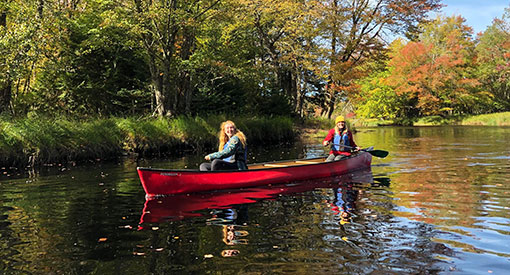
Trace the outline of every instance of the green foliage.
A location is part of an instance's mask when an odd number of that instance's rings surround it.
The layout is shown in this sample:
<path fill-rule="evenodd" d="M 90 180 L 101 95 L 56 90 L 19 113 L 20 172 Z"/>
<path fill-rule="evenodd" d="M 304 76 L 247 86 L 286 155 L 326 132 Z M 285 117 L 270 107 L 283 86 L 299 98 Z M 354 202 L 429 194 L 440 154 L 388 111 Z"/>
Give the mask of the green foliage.
<path fill-rule="evenodd" d="M 361 91 L 359 97 L 360 98 L 356 105 L 357 107 L 357 115 L 364 118 L 393 119 L 402 115 L 401 111 L 404 107 L 404 103 L 396 93 L 391 85 L 387 84 L 387 80 L 390 75 L 390 71 L 382 71 L 384 72 L 375 73 L 369 77 L 363 79 L 359 82 Z"/>
<path fill-rule="evenodd" d="M 111 8 L 102 1 L 90 1 L 86 8 L 71 19 L 66 19 L 62 22 L 67 28 L 67 38 L 62 48 L 61 59 L 66 64 L 49 62 L 53 66 L 49 66 L 40 72 L 41 77 L 36 80 L 35 88 L 38 92 L 36 99 L 43 104 L 37 104 L 39 112 L 58 112 L 64 105 L 67 112 L 81 115 L 86 114 L 92 115 L 129 114 L 143 113 L 150 105 L 151 95 L 146 88 L 146 83 L 149 77 L 148 68 L 140 48 L 132 42 L 133 38 L 124 26 L 117 24 L 105 24 L 105 16 L 109 16 L 108 9 Z M 57 102 L 61 105 L 44 104 L 48 102 Z M 58 97 L 51 96 L 58 90 Z M 66 72 L 61 72 L 64 67 Z"/>
<path fill-rule="evenodd" d="M 476 49 L 479 60 L 479 64 L 477 68 L 477 75 L 484 88 L 486 93 L 491 95 L 491 99 L 480 112 L 487 112 L 505 110 L 510 110 L 510 41 L 510 10 L 508 7 L 501 19 L 495 19 L 492 24 L 487 29 L 479 38 L 479 42 Z"/>
<path fill-rule="evenodd" d="M 508 88 L 509 62 L 508 12 L 490 26 L 478 42 L 471 38 L 472 32 L 461 17 L 439 17 L 433 23 L 417 26 L 426 19 L 427 13 L 438 8 L 439 0 L 407 1 L 383 0 L 380 5 L 351 5 L 348 1 L 242 0 L 152 1 L 102 0 L 76 1 L 71 5 L 53 1 L 13 0 L 0 2 L 0 15 L 7 15 L 0 23 L 0 112 L 8 112 L 19 118 L 55 114 L 78 118 L 155 115 L 168 117 L 217 115 L 268 116 L 298 116 L 317 114 L 329 116 L 356 108 L 359 117 L 404 120 L 427 115 L 450 116 L 456 114 L 483 113 L 510 109 Z M 413 43 L 397 42 L 388 48 L 379 37 L 387 31 L 413 36 Z M 204 141 L 191 146 L 201 147 L 211 142 Z M 347 109 L 334 111 L 340 105 Z M 160 128 L 141 130 L 151 132 Z"/>

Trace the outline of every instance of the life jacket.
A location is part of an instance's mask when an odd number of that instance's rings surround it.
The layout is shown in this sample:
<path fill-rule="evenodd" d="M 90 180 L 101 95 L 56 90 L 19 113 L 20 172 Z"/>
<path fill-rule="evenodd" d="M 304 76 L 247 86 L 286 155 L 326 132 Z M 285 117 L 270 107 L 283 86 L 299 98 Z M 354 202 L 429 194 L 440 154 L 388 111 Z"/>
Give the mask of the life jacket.
<path fill-rule="evenodd" d="M 227 157 L 223 159 L 225 161 L 229 161 L 229 163 L 234 155 Z M 230 140 L 230 138 L 228 142 L 224 144 L 223 150 L 224 150 L 229 146 Z"/>
<path fill-rule="evenodd" d="M 247 146 L 245 146 L 244 153 L 244 161 L 248 160 L 247 159 Z M 228 161 L 232 161 L 232 159 L 235 155 L 235 154 L 233 155 L 225 158 L 222 160 Z M 229 146 L 230 140 L 229 138 L 229 141 L 224 145 L 223 150 L 224 150 Z"/>
<path fill-rule="evenodd" d="M 351 146 L 348 134 L 346 131 L 344 134 L 339 134 L 335 132 L 334 138 L 333 139 L 332 150 L 335 151 L 345 152 L 349 152 L 351 151 L 350 148 L 341 146 L 339 145 Z"/>

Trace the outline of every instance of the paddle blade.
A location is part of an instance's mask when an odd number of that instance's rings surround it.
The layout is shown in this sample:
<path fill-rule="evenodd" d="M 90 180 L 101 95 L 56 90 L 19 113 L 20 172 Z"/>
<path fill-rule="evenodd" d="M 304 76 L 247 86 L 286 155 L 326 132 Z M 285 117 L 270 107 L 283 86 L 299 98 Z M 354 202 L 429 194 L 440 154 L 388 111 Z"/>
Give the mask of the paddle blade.
<path fill-rule="evenodd" d="M 366 151 L 368 152 L 372 155 L 380 158 L 385 158 L 389 153 L 388 151 L 380 150 L 372 150 L 370 151 Z"/>

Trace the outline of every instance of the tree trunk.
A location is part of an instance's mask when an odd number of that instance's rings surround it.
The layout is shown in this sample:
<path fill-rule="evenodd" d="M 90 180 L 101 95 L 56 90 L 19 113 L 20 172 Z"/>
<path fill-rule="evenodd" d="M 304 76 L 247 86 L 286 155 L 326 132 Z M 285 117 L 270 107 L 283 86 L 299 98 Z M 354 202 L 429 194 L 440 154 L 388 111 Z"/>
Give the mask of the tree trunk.
<path fill-rule="evenodd" d="M 337 48 L 337 40 L 338 34 L 336 21 L 337 20 L 333 21 L 331 37 L 330 66 L 328 80 L 325 93 L 326 93 L 324 105 L 322 113 L 322 116 L 326 116 L 329 120 L 334 112 L 335 102 L 335 96 L 334 83 L 332 75 L 335 66 L 337 53 L 336 54 Z M 338 0 L 333 0 L 334 15 L 334 19 L 339 15 L 338 8 Z"/>
<path fill-rule="evenodd" d="M 155 106 L 154 111 L 160 118 L 166 114 L 166 103 L 165 105 L 166 97 L 164 92 L 163 81 L 163 73 L 159 70 L 155 60 L 154 56 L 151 55 L 149 63 L 149 67 L 151 76 L 151 89 L 154 94 L 155 102 L 156 106 Z"/>
<path fill-rule="evenodd" d="M 284 68 L 280 67 L 277 74 L 278 86 L 284 93 L 287 96 L 291 99 L 291 102 L 293 109 L 297 110 L 297 89 L 296 85 L 295 76 L 291 71 L 286 68 Z"/>
<path fill-rule="evenodd" d="M 177 93 L 180 99 L 179 109 L 178 109 L 180 113 L 190 114 L 191 112 L 192 85 L 191 78 L 191 73 L 189 68 L 185 68 L 182 72 L 179 73 L 178 83 L 178 89 Z M 185 61 L 189 60 L 194 51 L 195 45 L 195 36 L 194 32 L 192 28 L 186 28 L 182 31 L 184 32 L 181 51 L 181 60 Z"/>
<path fill-rule="evenodd" d="M 330 88 L 328 92 L 329 92 L 329 101 L 327 105 L 327 114 L 326 114 L 328 119 L 331 119 L 331 117 L 334 111 L 335 107 L 336 100 L 335 96 L 335 92 L 333 88 Z"/>
<path fill-rule="evenodd" d="M 5 10 L 1 10 L 3 11 L 0 11 L 0 26 L 6 27 L 7 19 L 7 12 Z"/>
<path fill-rule="evenodd" d="M 42 19 L 43 17 L 44 4 L 44 0 L 39 0 L 38 6 L 37 9 L 39 18 Z"/>
<path fill-rule="evenodd" d="M 5 83 L 0 84 L 0 113 L 8 112 L 9 108 L 12 95 L 12 84 L 10 80 L 6 80 L 8 81 Z"/>
<path fill-rule="evenodd" d="M 8 72 L 3 75 L 6 77 L 3 82 L 1 80 L 0 83 L 0 114 L 9 110 L 9 108 L 12 96 L 12 82 L 10 78 L 9 74 Z M 7 26 L 7 12 L 6 10 L 2 10 L 1 12 L 0 10 L 0 26 L 4 27 L 5 29 Z M 2 60 L 2 64 L 3 62 L 5 60 Z"/>
<path fill-rule="evenodd" d="M 297 72 L 294 78 L 295 80 L 294 85 L 296 88 L 296 97 L 295 112 L 301 117 L 303 117 L 303 94 L 304 96 L 303 85 L 302 74 L 299 72 Z"/>

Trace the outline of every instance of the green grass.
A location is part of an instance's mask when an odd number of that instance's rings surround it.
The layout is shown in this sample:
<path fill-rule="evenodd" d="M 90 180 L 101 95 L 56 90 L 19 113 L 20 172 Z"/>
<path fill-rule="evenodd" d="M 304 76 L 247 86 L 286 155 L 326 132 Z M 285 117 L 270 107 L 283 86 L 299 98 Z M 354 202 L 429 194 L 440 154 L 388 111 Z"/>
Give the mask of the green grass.
<path fill-rule="evenodd" d="M 461 120 L 459 124 L 462 125 L 473 125 L 496 126 L 510 126 L 510 112 L 503 112 L 499 113 L 487 114 L 475 116 L 465 118 Z"/>
<path fill-rule="evenodd" d="M 401 125 L 424 126 L 453 125 L 470 125 L 493 126 L 510 126 L 510 112 L 502 112 L 500 113 L 486 114 L 482 115 L 460 116 L 443 117 L 439 116 L 430 116 L 413 119 L 402 119 L 394 121 L 389 120 L 369 119 L 359 119 L 353 120 L 353 125 L 356 127 L 370 127 L 392 125 Z"/>
<path fill-rule="evenodd" d="M 236 124 L 248 137 L 248 143 L 252 145 L 269 144 L 292 140 L 295 136 L 292 119 L 286 117 L 258 118 L 243 117 L 229 118 L 219 115 L 205 118 L 197 117 L 179 117 L 174 119 L 152 118 L 113 118 L 82 121 L 59 118 L 37 117 L 22 119 L 13 119 L 0 118 L 0 165 L 22 167 L 61 162 L 112 158 L 128 154 L 145 155 L 177 155 L 186 150 L 191 150 L 200 152 L 214 150 L 217 145 L 217 134 L 221 122 L 228 119 L 233 120 Z"/>

